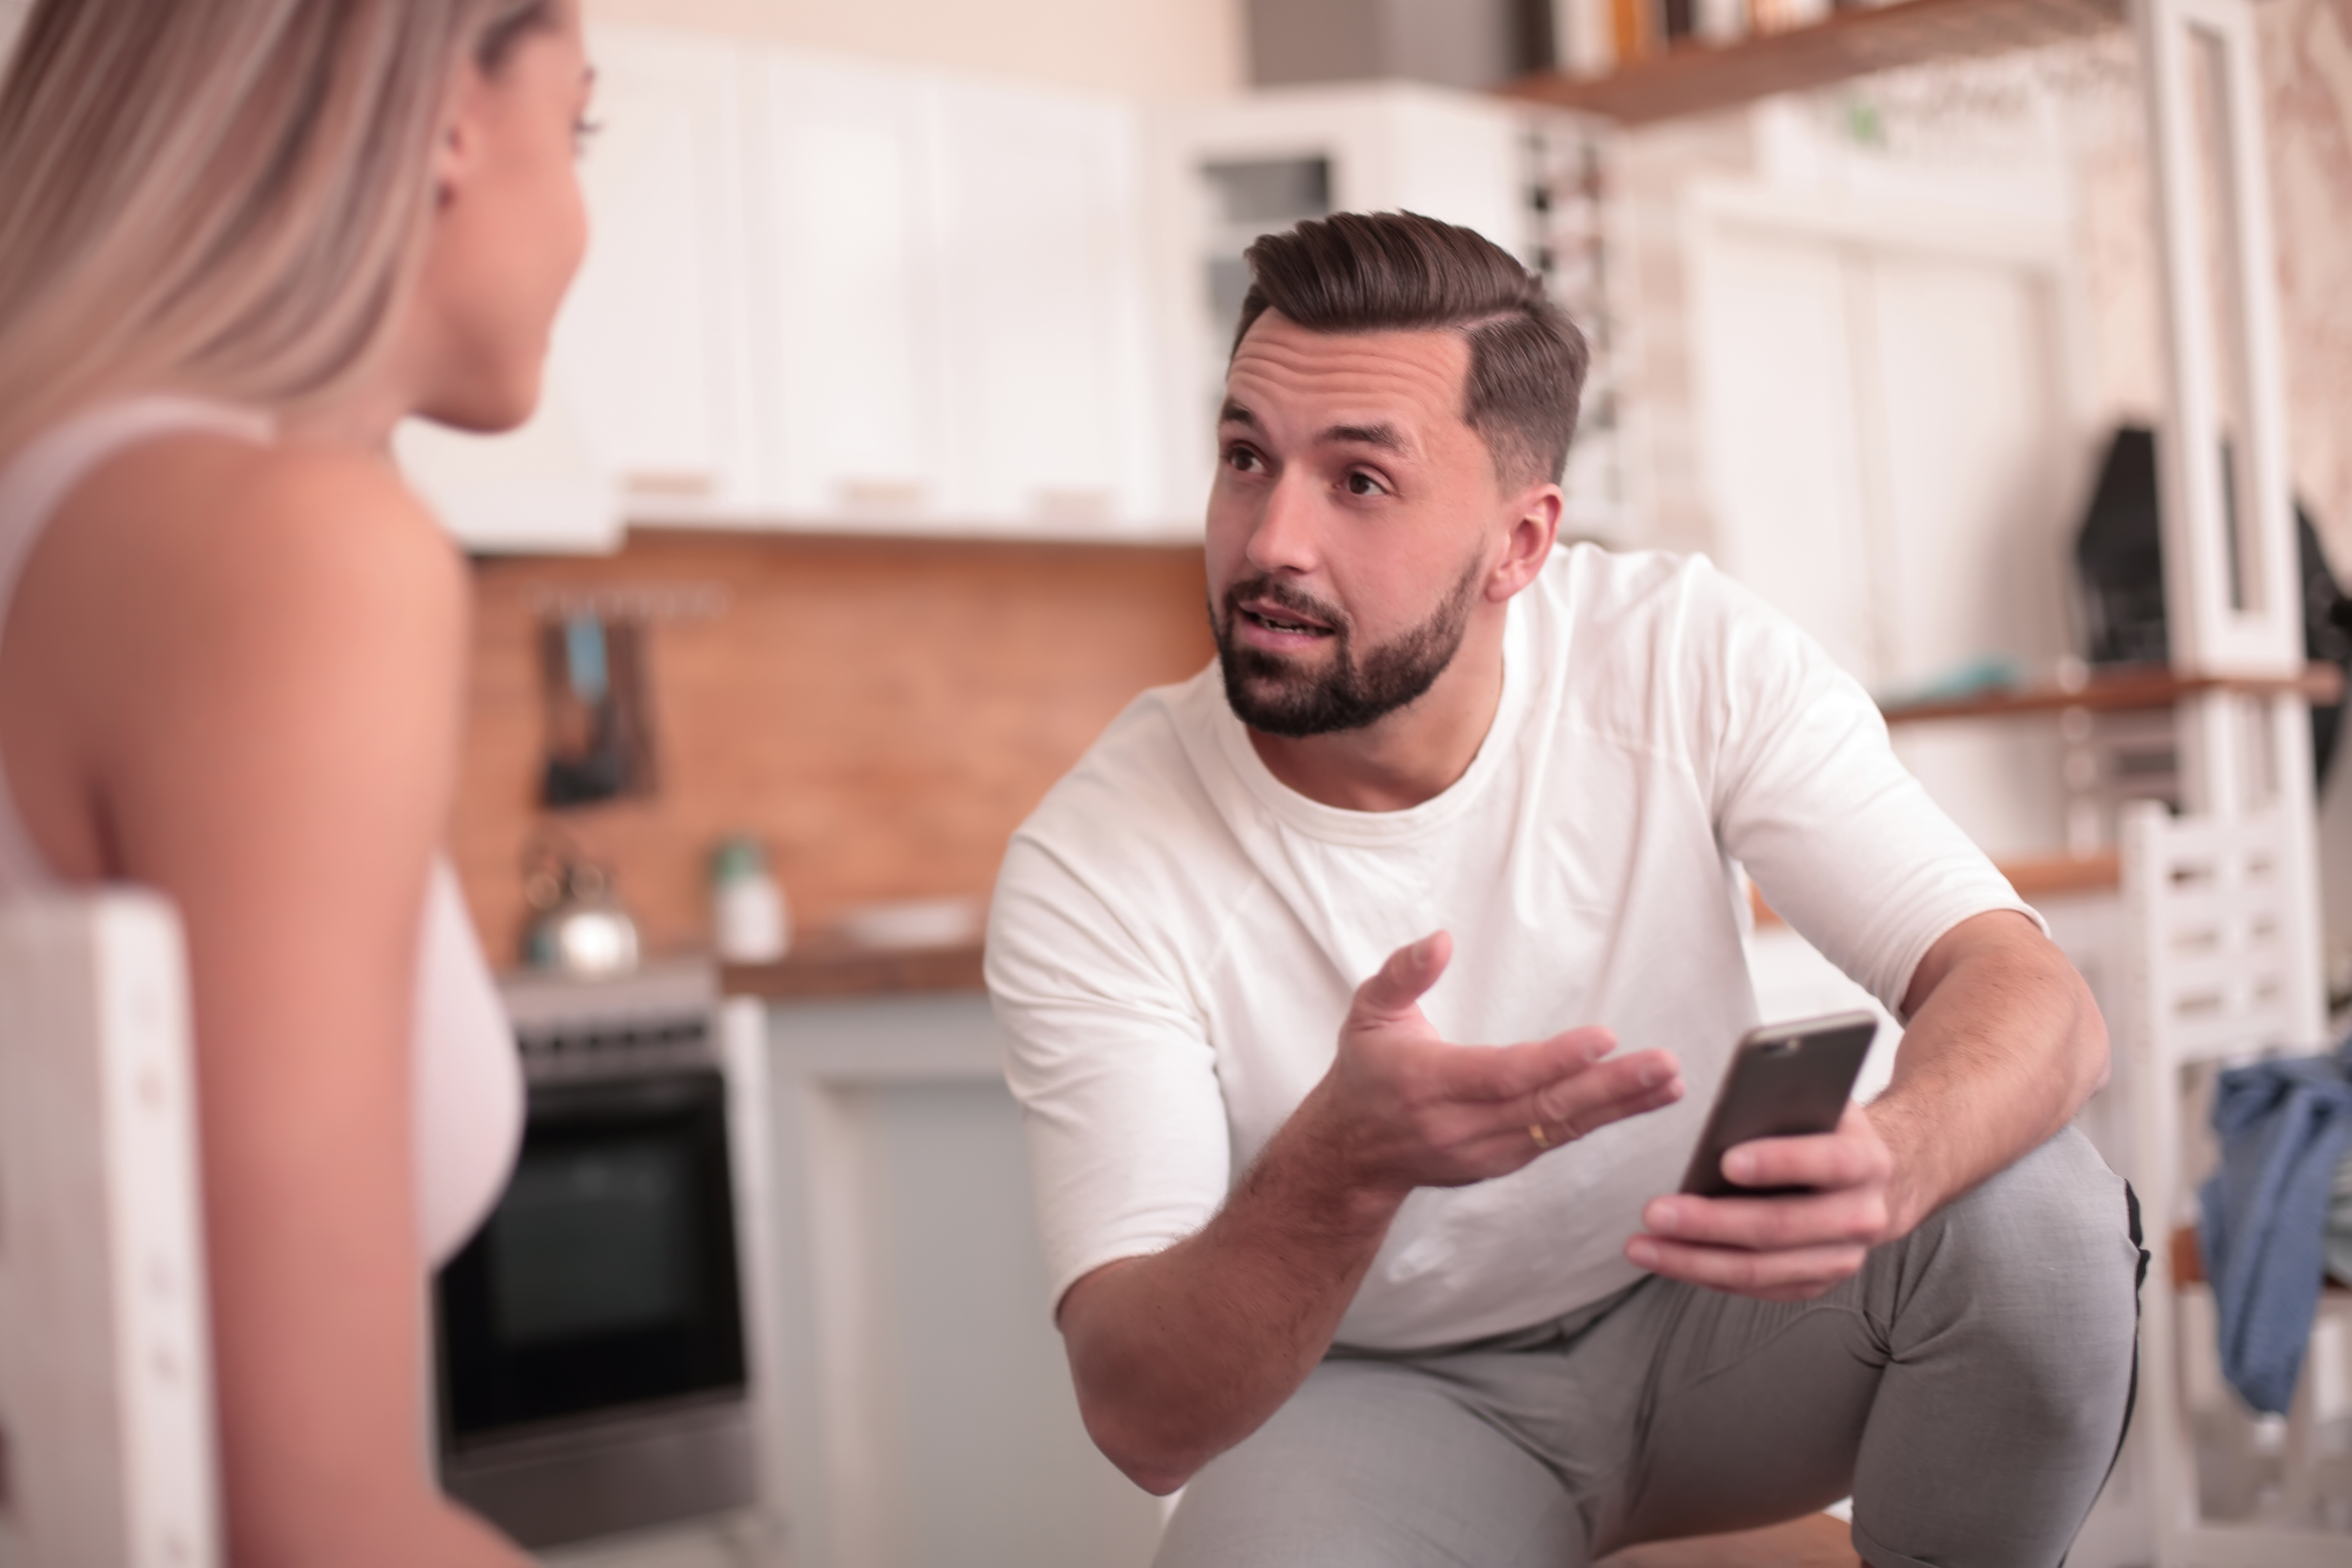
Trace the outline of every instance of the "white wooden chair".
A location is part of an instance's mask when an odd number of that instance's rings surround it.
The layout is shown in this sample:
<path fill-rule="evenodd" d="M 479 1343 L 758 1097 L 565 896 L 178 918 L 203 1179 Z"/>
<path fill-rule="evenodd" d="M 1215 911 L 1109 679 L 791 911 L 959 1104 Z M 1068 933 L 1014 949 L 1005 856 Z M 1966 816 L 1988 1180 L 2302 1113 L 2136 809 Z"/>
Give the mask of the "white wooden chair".
<path fill-rule="evenodd" d="M 2284 1477 L 2273 1506 L 2242 1522 L 2208 1522 L 2201 1514 L 2183 1319 L 2210 1333 L 2210 1313 L 2183 1311 L 2201 1273 L 2193 1263 L 2193 1229 L 2182 1225 L 2190 1183 L 2203 1173 L 2184 1171 L 2184 1072 L 2278 1050 L 2308 1051 L 2322 1042 L 2309 898 L 2282 805 L 2232 818 L 2175 816 L 2145 801 L 2125 808 L 2121 824 L 2127 1009 L 2118 1044 L 2131 1117 L 2131 1177 L 2140 1195 L 2151 1263 L 2145 1289 L 2139 1415 L 2158 1567 L 2341 1564 L 2352 1559 L 2352 1540 L 2296 1524 L 2313 1499 L 2322 1460 L 2313 1437 L 2310 1360 L 2284 1437 Z M 2241 1419 L 2242 1436 L 2251 1436 L 2255 1423 Z"/>
<path fill-rule="evenodd" d="M 221 1557 L 184 956 L 179 924 L 168 905 L 148 893 L 110 890 L 0 902 L 0 1568 L 215 1568 Z"/>

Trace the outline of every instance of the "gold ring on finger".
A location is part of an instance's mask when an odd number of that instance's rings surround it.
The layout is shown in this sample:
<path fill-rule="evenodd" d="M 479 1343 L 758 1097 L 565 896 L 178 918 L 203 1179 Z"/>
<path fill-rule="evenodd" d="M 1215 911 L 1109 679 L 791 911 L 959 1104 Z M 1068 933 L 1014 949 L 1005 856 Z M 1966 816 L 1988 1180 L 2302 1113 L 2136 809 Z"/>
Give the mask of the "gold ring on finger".
<path fill-rule="evenodd" d="M 1531 1122 L 1528 1129 L 1530 1138 L 1539 1149 L 1548 1149 L 1552 1146 L 1552 1141 L 1547 1135 L 1540 1122 Z"/>

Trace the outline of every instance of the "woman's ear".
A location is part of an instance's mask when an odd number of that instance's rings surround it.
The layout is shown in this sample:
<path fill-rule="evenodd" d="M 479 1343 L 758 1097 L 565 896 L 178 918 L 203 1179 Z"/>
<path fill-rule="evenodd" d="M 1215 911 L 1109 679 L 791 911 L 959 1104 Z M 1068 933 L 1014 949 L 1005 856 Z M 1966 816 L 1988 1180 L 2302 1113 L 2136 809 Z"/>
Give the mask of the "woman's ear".
<path fill-rule="evenodd" d="M 447 207 L 467 184 L 478 164 L 482 141 L 481 115 L 485 107 L 484 82 L 479 69 L 469 63 L 463 70 L 437 139 L 431 167 L 436 207 Z"/>

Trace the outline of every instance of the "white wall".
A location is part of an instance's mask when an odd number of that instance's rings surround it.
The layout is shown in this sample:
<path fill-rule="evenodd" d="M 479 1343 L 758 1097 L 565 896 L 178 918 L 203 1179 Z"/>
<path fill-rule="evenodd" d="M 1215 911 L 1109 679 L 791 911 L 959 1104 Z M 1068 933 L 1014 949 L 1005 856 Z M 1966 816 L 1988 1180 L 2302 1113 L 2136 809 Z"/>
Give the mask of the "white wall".
<path fill-rule="evenodd" d="M 1047 80 L 1151 100 L 1219 95 L 1242 89 L 1247 80 L 1241 0 L 585 0 L 591 21 L 623 21 L 723 32 L 774 42 Z"/>
<path fill-rule="evenodd" d="M 1247 82 L 1241 0 L 585 0 L 591 20 L 635 22 L 730 33 L 779 42 L 984 71 L 1032 77 L 1152 100 L 1217 95 L 1240 90 Z M 31 0 L 0 0 L 0 59 L 5 58 Z"/>

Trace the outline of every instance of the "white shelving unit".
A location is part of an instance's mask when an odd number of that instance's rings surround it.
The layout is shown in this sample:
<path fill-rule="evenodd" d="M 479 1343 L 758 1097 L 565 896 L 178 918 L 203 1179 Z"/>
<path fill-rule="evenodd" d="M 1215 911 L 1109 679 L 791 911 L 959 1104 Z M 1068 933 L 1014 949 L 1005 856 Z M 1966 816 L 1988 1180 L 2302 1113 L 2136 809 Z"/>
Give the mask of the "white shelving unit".
<path fill-rule="evenodd" d="M 2177 710 L 2183 815 L 2143 805 L 2127 812 L 2122 864 L 2135 978 L 2126 1035 L 2135 1183 L 2144 1195 L 2153 1261 L 2147 1295 L 2146 1411 L 2140 1440 L 2158 1567 L 2342 1563 L 2352 1543 L 2290 1519 L 2218 1524 L 2201 1517 L 2190 1413 L 2184 1400 L 2183 1294 L 2174 1288 L 2173 1239 L 2198 1173 L 2184 1169 L 2181 1110 L 2185 1072 L 2273 1049 L 2310 1051 L 2326 1038 L 2308 709 L 2300 695 L 2253 696 L 2215 689 L 2185 698 Z M 2132 14 L 2141 56 L 2157 177 L 2170 407 L 2158 452 L 2171 662 L 2182 676 L 2278 676 L 2298 668 L 2304 657 L 2295 532 L 2284 458 L 2284 384 L 2253 17 L 2249 0 L 2135 0 Z M 2224 441 L 2241 457 L 2225 468 Z"/>
<path fill-rule="evenodd" d="M 2144 1197 L 2154 1260 L 2147 1283 L 2143 1401 L 2126 1462 L 2075 1553 L 2086 1565 L 2344 1563 L 2352 1542 L 2283 1518 L 2228 1524 L 2201 1518 L 2186 1391 L 2207 1376 L 2182 1355 L 2202 1304 L 2173 1286 L 2171 1241 L 2199 1170 L 2185 1147 L 2184 1076 L 2271 1049 L 2311 1050 L 2325 1039 L 2308 710 L 2301 691 L 2275 681 L 2301 670 L 2304 655 L 2294 528 L 2287 485 L 2280 343 L 2253 16 L 2250 0 L 1910 0 L 1850 8 L 1769 36 L 1696 42 L 1613 69 L 1604 11 L 1582 0 L 1561 0 L 1555 9 L 1575 68 L 1517 83 L 1520 96 L 1642 124 L 1714 112 L 1909 63 L 1994 54 L 2130 24 L 2136 37 L 2158 195 L 2167 384 L 2160 492 L 2172 671 L 2189 689 L 2175 705 L 2180 815 L 2150 805 L 2126 812 L 2120 927 L 2105 990 L 2115 1005 L 2118 1089 L 2128 1107 L 2128 1173 Z M 2274 681 L 2265 689 L 2231 689 L 2231 681 Z M 2189 1026 L 2184 1006 L 2212 1021 Z M 2311 1490 L 2290 1476 L 2289 1497 Z"/>

